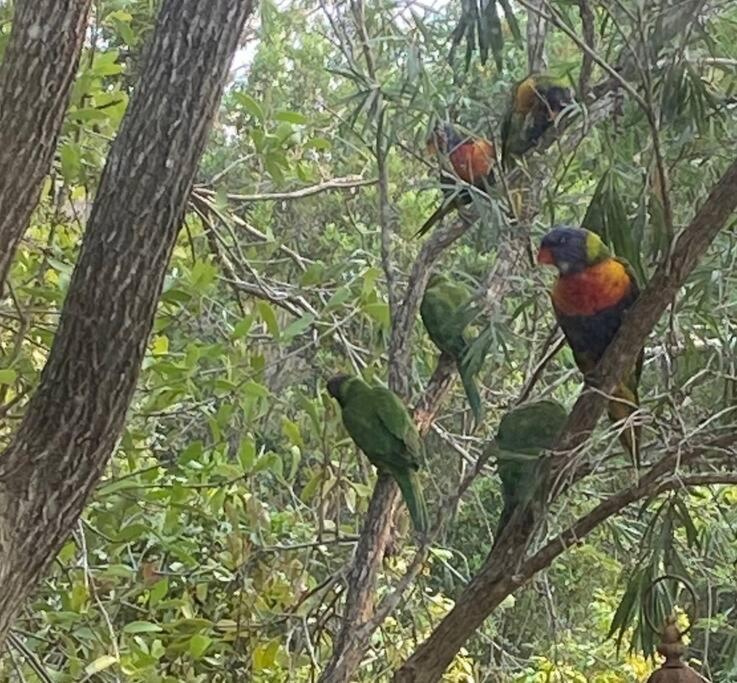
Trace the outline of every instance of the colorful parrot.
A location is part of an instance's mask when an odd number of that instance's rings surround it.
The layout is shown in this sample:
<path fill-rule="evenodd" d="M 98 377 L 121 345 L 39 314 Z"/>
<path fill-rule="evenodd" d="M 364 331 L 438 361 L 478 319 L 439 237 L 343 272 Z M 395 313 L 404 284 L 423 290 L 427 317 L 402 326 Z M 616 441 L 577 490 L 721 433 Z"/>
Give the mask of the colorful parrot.
<path fill-rule="evenodd" d="M 555 228 L 543 237 L 538 255 L 538 263 L 555 266 L 560 272 L 551 295 L 555 315 L 573 352 L 576 363 L 584 375 L 592 372 L 620 327 L 625 311 L 632 306 L 639 295 L 639 288 L 634 273 L 626 261 L 611 256 L 610 251 L 597 234 L 582 228 L 564 226 Z M 608 405 L 608 413 L 611 420 L 616 422 L 630 417 L 639 407 L 638 387 L 642 371 L 644 351 L 641 351 L 634 367 L 615 389 Z M 639 452 L 640 430 L 638 425 L 629 425 L 620 432 L 620 440 L 639 468 Z"/>
<path fill-rule="evenodd" d="M 450 124 L 446 123 L 435 128 L 427 143 L 428 152 L 437 156 L 441 166 L 440 178 L 444 197 L 442 204 L 425 222 L 414 236 L 423 235 L 455 208 L 472 203 L 472 194 L 468 188 L 457 189 L 453 186 L 460 180 L 473 186 L 486 193 L 488 189 L 494 182 L 493 168 L 496 161 L 496 152 L 493 144 L 485 139 L 463 134 Z"/>
<path fill-rule="evenodd" d="M 467 287 L 459 282 L 451 282 L 445 275 L 433 274 L 429 281 L 422 300 L 420 310 L 421 318 L 430 338 L 439 350 L 448 354 L 455 360 L 462 383 L 477 426 L 481 418 L 481 398 L 474 379 L 474 368 L 469 364 L 467 354 L 469 343 L 465 335 L 466 327 L 476 314 L 470 309 L 471 293 Z"/>
<path fill-rule="evenodd" d="M 525 512 L 524 523 L 526 527 L 533 523 L 533 513 L 530 505 L 539 490 L 545 475 L 541 468 L 540 454 L 554 447 L 567 417 L 565 409 L 557 402 L 550 400 L 541 400 L 522 405 L 506 413 L 499 424 L 497 434 L 492 446 L 496 455 L 498 472 L 502 483 L 502 495 L 504 504 L 495 535 L 495 543 L 517 507 L 524 506 Z"/>
<path fill-rule="evenodd" d="M 520 156 L 535 145 L 563 109 L 573 103 L 573 97 L 570 89 L 557 82 L 549 76 L 541 74 L 532 74 L 514 86 L 510 101 L 502 123 L 501 137 L 502 143 L 502 165 L 507 168 L 510 156 Z"/>
<path fill-rule="evenodd" d="M 423 535 L 429 528 L 429 518 L 417 472 L 423 455 L 423 444 L 413 421 L 400 399 L 391 391 L 382 387 L 371 387 L 359 378 L 339 373 L 327 382 L 328 393 L 337 400 L 341 408 L 343 423 L 353 441 L 365 454 L 371 463 L 380 470 L 389 473 L 399 486 L 416 530 Z"/>

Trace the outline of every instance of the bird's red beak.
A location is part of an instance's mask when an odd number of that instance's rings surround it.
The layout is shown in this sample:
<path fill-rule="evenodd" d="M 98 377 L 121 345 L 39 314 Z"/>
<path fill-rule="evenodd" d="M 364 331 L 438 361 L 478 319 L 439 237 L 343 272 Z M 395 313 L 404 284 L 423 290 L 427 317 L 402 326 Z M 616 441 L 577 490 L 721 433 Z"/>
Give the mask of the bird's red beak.
<path fill-rule="evenodd" d="M 554 260 L 552 252 L 548 247 L 542 247 L 539 251 L 537 257 L 537 263 L 541 265 L 554 265 Z"/>

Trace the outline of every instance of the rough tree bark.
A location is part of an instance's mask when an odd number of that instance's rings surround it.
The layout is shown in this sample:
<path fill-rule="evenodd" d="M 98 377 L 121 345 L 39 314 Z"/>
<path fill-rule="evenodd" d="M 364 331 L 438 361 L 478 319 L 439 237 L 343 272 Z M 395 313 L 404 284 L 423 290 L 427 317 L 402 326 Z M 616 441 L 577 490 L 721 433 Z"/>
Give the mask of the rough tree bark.
<path fill-rule="evenodd" d="M 91 0 L 17 0 L 11 33 L 0 71 L 0 295 L 16 248 L 29 223 L 31 215 L 37 203 L 44 179 L 49 170 L 79 61 Z"/>
<path fill-rule="evenodd" d="M 582 443 L 592 431 L 606 404 L 606 395 L 610 394 L 625 369 L 633 364 L 648 335 L 690 273 L 737 207 L 737 160 L 728 168 L 690 224 L 677 239 L 669 259 L 659 267 L 623 324 L 621 329 L 605 354 L 592 378 L 599 391 L 585 391 L 576 403 L 568 419 L 560 442 L 563 452 L 554 457 L 552 478 L 565 467 L 566 452 Z M 428 638 L 396 673 L 394 680 L 398 683 L 428 683 L 439 680 L 465 642 L 502 601 L 547 564 L 534 566 L 534 571 L 525 571 L 525 561 L 520 562 L 519 554 L 531 534 L 522 530 L 518 521 L 513 518 L 479 572 L 459 597 L 454 606 Z M 569 473 L 569 480 L 575 480 L 575 473 Z"/>
<path fill-rule="evenodd" d="M 121 430 L 134 391 L 169 257 L 178 233 L 201 154 L 223 90 L 230 62 L 253 4 L 252 0 L 163 0 L 141 78 L 106 163 L 50 355 L 37 390 L 15 437 L 0 459 L 0 627 L 0 646 L 6 637 L 11 620 L 69 533 L 105 466 Z"/>

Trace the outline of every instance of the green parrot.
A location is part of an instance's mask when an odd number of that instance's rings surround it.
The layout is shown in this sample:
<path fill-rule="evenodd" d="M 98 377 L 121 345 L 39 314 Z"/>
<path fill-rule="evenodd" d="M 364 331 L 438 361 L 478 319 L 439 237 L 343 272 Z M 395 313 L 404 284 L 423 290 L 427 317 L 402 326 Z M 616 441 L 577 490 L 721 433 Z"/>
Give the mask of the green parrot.
<path fill-rule="evenodd" d="M 551 400 L 538 400 L 515 408 L 505 414 L 500 423 L 495 440 L 492 445 L 496 454 L 498 471 L 502 484 L 502 494 L 504 505 L 496 530 L 495 543 L 516 509 L 522 506 L 525 515 L 524 520 L 525 525 L 531 525 L 533 521 L 533 514 L 530 506 L 546 476 L 541 467 L 540 454 L 554 447 L 567 417 L 566 411 L 558 402 Z"/>
<path fill-rule="evenodd" d="M 502 145 L 502 165 L 507 168 L 510 156 L 520 156 L 533 147 L 552 124 L 559 113 L 566 107 L 573 103 L 573 97 L 570 89 L 564 86 L 548 75 L 542 74 L 531 74 L 515 85 L 502 123 L 501 135 Z"/>
<path fill-rule="evenodd" d="M 474 377 L 474 368 L 470 365 L 468 355 L 469 343 L 465 334 L 466 327 L 475 314 L 469 307 L 471 300 L 471 291 L 459 281 L 452 282 L 445 275 L 433 274 L 430 278 L 421 303 L 420 312 L 422 320 L 430 338 L 439 350 L 448 354 L 455 360 L 462 383 L 477 425 L 481 419 L 481 398 Z"/>
<path fill-rule="evenodd" d="M 399 398 L 391 390 L 376 386 L 372 387 L 359 378 L 339 373 L 327 382 L 328 393 L 338 401 L 341 409 L 344 426 L 355 443 L 365 454 L 371 463 L 381 471 L 389 473 L 398 484 L 416 530 L 423 535 L 429 528 L 429 518 L 417 472 L 423 455 L 423 444 L 415 425 L 406 408 Z"/>

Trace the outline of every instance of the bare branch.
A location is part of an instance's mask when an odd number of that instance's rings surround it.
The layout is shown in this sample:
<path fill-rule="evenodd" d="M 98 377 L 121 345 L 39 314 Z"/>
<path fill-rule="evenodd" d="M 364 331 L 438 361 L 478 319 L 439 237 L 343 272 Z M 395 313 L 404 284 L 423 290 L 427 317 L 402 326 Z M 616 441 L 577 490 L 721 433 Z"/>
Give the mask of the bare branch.
<path fill-rule="evenodd" d="M 527 39 L 528 73 L 538 73 L 545 70 L 547 66 L 547 61 L 545 57 L 545 43 L 547 31 L 547 23 L 545 19 L 539 11 L 535 11 L 531 8 L 528 8 L 527 19 Z M 530 4 L 539 10 L 544 0 L 530 0 Z"/>
<path fill-rule="evenodd" d="M 295 190 L 286 192 L 247 194 L 225 194 L 226 198 L 231 201 L 249 203 L 264 201 L 286 201 L 300 199 L 332 190 L 349 189 L 374 185 L 379 181 L 375 179 L 368 179 L 355 175 L 335 178 L 320 183 Z M 193 189 L 196 194 L 213 197 L 217 193 L 204 185 L 198 185 Z"/>

